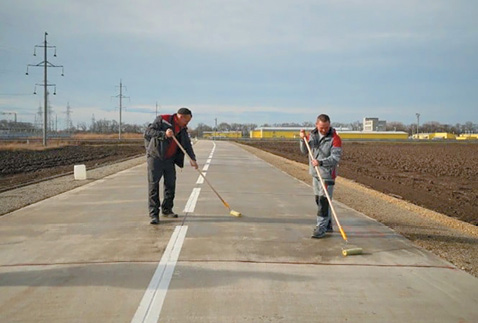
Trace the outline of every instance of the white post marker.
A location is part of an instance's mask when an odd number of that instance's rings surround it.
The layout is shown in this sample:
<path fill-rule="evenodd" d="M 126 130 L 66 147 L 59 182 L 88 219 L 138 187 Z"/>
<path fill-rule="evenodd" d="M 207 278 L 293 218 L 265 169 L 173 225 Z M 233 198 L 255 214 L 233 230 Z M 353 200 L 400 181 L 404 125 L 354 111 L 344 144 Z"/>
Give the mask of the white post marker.
<path fill-rule="evenodd" d="M 86 166 L 83 164 L 79 165 L 74 165 L 74 179 L 77 180 L 85 180 L 87 179 Z"/>

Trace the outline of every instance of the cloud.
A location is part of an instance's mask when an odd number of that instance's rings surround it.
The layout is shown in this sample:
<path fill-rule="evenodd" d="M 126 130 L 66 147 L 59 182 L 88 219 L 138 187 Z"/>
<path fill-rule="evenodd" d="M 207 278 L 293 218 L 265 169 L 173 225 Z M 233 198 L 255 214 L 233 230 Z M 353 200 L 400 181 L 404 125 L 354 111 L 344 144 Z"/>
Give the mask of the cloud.
<path fill-rule="evenodd" d="M 180 105 L 189 103 L 195 114 L 193 121 L 203 120 L 210 125 L 217 115 L 224 120 L 263 123 L 285 122 L 292 119 L 301 122 L 313 119 L 319 111 L 329 112 L 335 121 L 354 121 L 368 115 L 400 116 L 407 106 L 412 112 L 421 106 L 432 111 L 436 103 L 453 110 L 459 104 L 462 118 L 476 115 L 476 64 L 478 31 L 476 20 L 477 4 L 471 1 L 427 0 L 386 0 L 266 0 L 257 2 L 238 0 L 161 0 L 116 1 L 68 0 L 61 2 L 51 0 L 8 1 L 0 13 L 0 26 L 2 41 L 0 45 L 0 85 L 3 93 L 30 93 L 42 77 L 41 69 L 32 70 L 30 78 L 24 75 L 26 65 L 42 60 L 31 56 L 33 46 L 41 43 L 44 31 L 48 31 L 51 44 L 58 46 L 59 57 L 51 62 L 65 66 L 65 78 L 60 78 L 58 71 L 50 71 L 49 82 L 58 84 L 58 94 L 51 101 L 60 114 L 70 101 L 74 119 L 89 123 L 94 112 L 96 118 L 118 119 L 117 100 L 110 98 L 118 93 L 116 86 L 121 77 L 128 87 L 125 120 L 138 123 L 149 122 L 154 116 L 156 99 L 161 103 L 160 111 L 175 112 Z M 0 99 L 1 109 L 15 107 L 22 111 L 36 111 L 42 96 L 12 97 L 7 102 Z"/>
<path fill-rule="evenodd" d="M 180 48 L 209 51 L 253 50 L 262 51 L 267 49 L 303 51 L 309 52 L 334 51 L 354 48 L 360 45 L 367 33 L 376 40 L 384 40 L 385 34 L 389 40 L 391 35 L 406 35 L 413 38 L 421 32 L 413 18 L 426 12 L 434 18 L 434 10 L 430 6 L 412 1 L 354 1 L 270 0 L 254 2 L 250 1 L 229 0 L 226 5 L 223 0 L 203 0 L 163 1 L 141 0 L 132 3 L 128 1 L 65 1 L 60 3 L 53 1 L 29 1 L 26 9 L 22 6 L 24 16 L 29 17 L 48 8 L 48 24 L 50 28 L 61 25 L 61 29 L 56 28 L 55 32 L 74 38 L 84 35 L 92 36 L 102 34 L 121 36 L 125 38 L 132 36 L 150 41 L 153 47 L 169 44 Z M 376 32 L 378 26 L 381 33 L 378 39 Z M 16 11 L 20 11 L 20 0 Z"/>

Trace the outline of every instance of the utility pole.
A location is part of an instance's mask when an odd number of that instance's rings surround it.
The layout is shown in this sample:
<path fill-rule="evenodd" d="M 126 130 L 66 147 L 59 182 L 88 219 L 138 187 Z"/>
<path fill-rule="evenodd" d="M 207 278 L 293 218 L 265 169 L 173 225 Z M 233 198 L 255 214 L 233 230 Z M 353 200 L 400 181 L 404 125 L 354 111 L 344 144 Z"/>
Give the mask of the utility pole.
<path fill-rule="evenodd" d="M 417 121 L 417 135 L 418 137 L 419 129 L 419 123 L 420 113 L 416 113 Z"/>
<path fill-rule="evenodd" d="M 95 116 L 96 115 L 92 114 L 91 125 L 91 132 L 98 132 L 98 129 L 95 128 L 97 128 L 96 125 Z"/>
<path fill-rule="evenodd" d="M 7 111 L 3 112 L 0 112 L 0 114 L 5 115 L 14 115 L 14 123 L 17 123 L 17 114 L 16 112 L 12 112 Z"/>
<path fill-rule="evenodd" d="M 37 129 L 43 128 L 43 124 L 42 122 L 43 118 L 43 114 L 42 109 L 41 102 L 39 102 L 38 110 L 37 114 L 36 114 L 38 118 L 36 123 L 35 127 L 39 128 Z"/>
<path fill-rule="evenodd" d="M 44 67 L 44 80 L 43 84 L 35 84 L 34 94 L 36 94 L 36 86 L 44 86 L 44 101 L 43 124 L 43 146 L 47 146 L 47 129 L 48 121 L 47 119 L 48 115 L 47 111 L 48 107 L 48 95 L 47 86 L 54 86 L 55 89 L 53 94 L 56 95 L 56 84 L 48 84 L 48 67 L 62 67 L 62 72 L 61 76 L 64 76 L 64 70 L 62 65 L 54 65 L 47 60 L 47 48 L 53 48 L 55 49 L 54 53 L 54 57 L 56 57 L 56 46 L 49 46 L 47 42 L 47 36 L 49 34 L 45 31 L 43 45 L 35 45 L 34 50 L 34 56 L 36 56 L 36 48 L 44 48 L 44 61 L 37 64 L 36 65 L 32 64 L 28 64 L 27 67 L 26 75 L 28 75 L 28 67 L 32 66 L 33 67 Z"/>
<path fill-rule="evenodd" d="M 119 140 L 121 140 L 121 136 L 122 120 L 122 99 L 125 98 L 130 98 L 122 95 L 122 90 L 124 86 L 122 85 L 122 81 L 120 78 L 120 83 L 119 87 L 120 91 L 119 95 L 118 95 L 114 97 L 119 97 Z M 126 87 L 125 88 L 126 90 Z"/>
<path fill-rule="evenodd" d="M 71 113 L 72 113 L 71 108 L 68 101 L 66 109 L 66 130 L 68 134 L 72 128 Z"/>
<path fill-rule="evenodd" d="M 155 117 L 159 116 L 158 115 L 158 103 L 156 100 L 156 110 Z"/>

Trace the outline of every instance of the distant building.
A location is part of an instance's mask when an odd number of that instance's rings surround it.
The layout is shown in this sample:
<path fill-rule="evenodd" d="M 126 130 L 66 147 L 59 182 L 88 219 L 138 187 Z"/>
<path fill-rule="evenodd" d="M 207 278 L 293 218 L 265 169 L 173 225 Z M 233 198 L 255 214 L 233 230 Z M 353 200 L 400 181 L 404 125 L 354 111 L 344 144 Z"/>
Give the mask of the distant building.
<path fill-rule="evenodd" d="M 363 130 L 364 132 L 377 131 L 386 131 L 386 121 L 384 120 L 380 120 L 377 118 L 367 118 L 367 117 L 363 119 Z"/>
<path fill-rule="evenodd" d="M 214 139 L 214 138 L 218 139 L 222 139 L 241 138 L 242 136 L 242 132 L 240 131 L 204 131 L 203 134 L 203 138 L 210 139 Z"/>
<path fill-rule="evenodd" d="M 257 139 L 268 139 L 272 138 L 285 139 L 289 139 L 300 138 L 300 129 L 304 129 L 308 132 L 312 131 L 316 127 L 261 127 L 250 131 L 250 138 Z"/>
<path fill-rule="evenodd" d="M 478 134 L 461 134 L 461 135 L 455 138 L 458 140 L 478 140 Z"/>
<path fill-rule="evenodd" d="M 408 133 L 401 131 L 371 131 L 367 132 L 363 131 L 356 131 L 340 130 L 336 128 L 337 132 L 342 139 L 349 140 L 404 140 L 408 139 Z M 296 139 L 300 138 L 299 131 L 303 128 L 299 127 L 262 127 L 254 129 L 250 133 L 250 139 Z M 312 131 L 314 128 L 307 127 L 304 129 L 308 132 Z"/>
<path fill-rule="evenodd" d="M 461 138 L 458 138 L 455 134 L 443 132 L 438 132 L 436 133 L 424 133 L 414 134 L 412 135 L 412 139 L 425 140 L 439 140 L 450 139 L 454 140 L 457 139 L 461 140 Z"/>

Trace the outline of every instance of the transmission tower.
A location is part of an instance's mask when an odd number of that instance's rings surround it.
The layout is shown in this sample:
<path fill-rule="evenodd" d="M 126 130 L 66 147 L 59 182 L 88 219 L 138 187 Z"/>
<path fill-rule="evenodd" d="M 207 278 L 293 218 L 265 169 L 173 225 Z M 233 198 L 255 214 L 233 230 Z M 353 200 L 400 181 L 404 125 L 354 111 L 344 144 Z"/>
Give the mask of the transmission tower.
<path fill-rule="evenodd" d="M 120 82 L 119 89 L 120 91 L 118 95 L 114 97 L 120 98 L 119 99 L 119 140 L 121 140 L 122 121 L 122 107 L 123 109 L 122 103 L 122 99 L 125 98 L 130 98 L 122 95 L 122 90 L 124 86 L 126 90 L 127 90 L 125 86 L 122 85 L 122 81 L 120 78 Z"/>
<path fill-rule="evenodd" d="M 420 113 L 416 113 L 417 121 L 417 136 L 419 132 L 419 125 Z"/>
<path fill-rule="evenodd" d="M 71 108 L 68 101 L 67 105 L 65 115 L 66 113 L 66 122 L 65 120 L 66 125 L 66 129 L 69 134 L 70 131 L 73 127 L 71 119 L 71 115 L 72 113 Z"/>
<path fill-rule="evenodd" d="M 36 86 L 44 86 L 44 102 L 43 125 L 43 145 L 47 147 L 47 135 L 48 119 L 47 121 L 48 115 L 48 95 L 47 86 L 53 86 L 55 90 L 53 94 L 56 95 L 56 84 L 48 84 L 48 67 L 62 67 L 62 76 L 64 76 L 64 70 L 62 65 L 54 65 L 47 60 L 47 53 L 48 48 L 54 48 L 54 57 L 56 57 L 56 46 L 52 46 L 48 45 L 47 38 L 48 33 L 45 31 L 44 37 L 44 41 L 42 45 L 35 45 L 34 50 L 34 56 L 36 56 L 36 48 L 44 48 L 44 61 L 37 64 L 28 64 L 27 67 L 26 75 L 28 75 L 28 67 L 32 66 L 33 67 L 44 67 L 44 80 L 42 84 L 37 83 L 35 86 L 34 94 L 36 94 Z"/>
<path fill-rule="evenodd" d="M 36 117 L 35 127 L 39 129 L 41 129 L 43 124 L 42 122 L 43 118 L 43 109 L 40 102 L 38 107 L 38 111 L 35 117 Z"/>
<path fill-rule="evenodd" d="M 96 130 L 96 125 L 95 116 L 96 115 L 92 114 L 91 125 L 91 132 L 97 132 L 98 130 L 97 128 Z"/>

